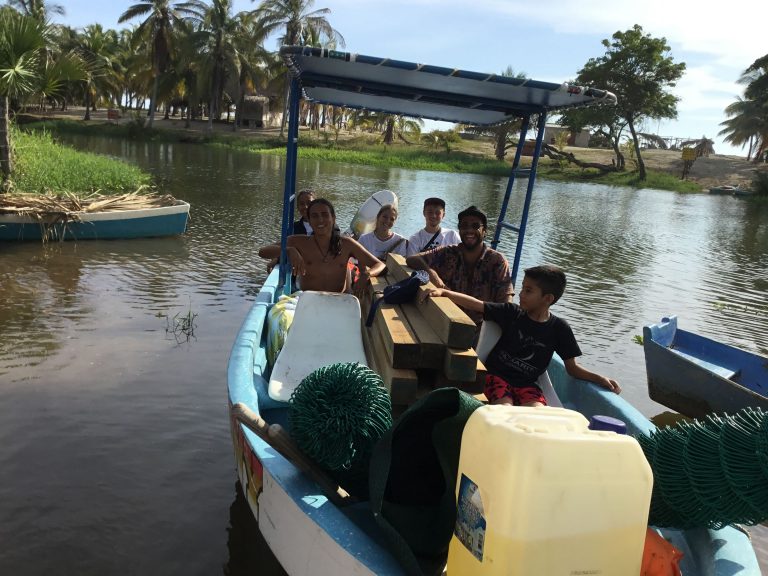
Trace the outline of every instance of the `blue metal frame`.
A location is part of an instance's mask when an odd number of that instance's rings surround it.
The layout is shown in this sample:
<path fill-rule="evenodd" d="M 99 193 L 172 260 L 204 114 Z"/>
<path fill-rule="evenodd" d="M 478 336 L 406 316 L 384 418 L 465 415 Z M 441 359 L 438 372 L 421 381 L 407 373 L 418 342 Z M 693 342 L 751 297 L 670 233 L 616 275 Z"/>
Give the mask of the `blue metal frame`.
<path fill-rule="evenodd" d="M 291 292 L 291 283 L 290 264 L 287 254 L 287 238 L 291 231 L 294 210 L 295 194 L 296 167 L 298 147 L 298 119 L 299 105 L 302 91 L 298 80 L 295 76 L 291 81 L 288 112 L 288 134 L 283 203 L 283 208 L 280 245 L 281 249 L 280 254 L 278 290 L 286 294 Z"/>
<path fill-rule="evenodd" d="M 502 230 L 507 229 L 517 232 L 518 236 L 511 273 L 511 281 L 515 285 L 520 262 L 531 200 L 536 177 L 538 162 L 541 151 L 547 116 L 546 112 L 540 112 L 538 120 L 536 141 L 530 169 L 519 169 L 520 161 L 530 123 L 530 116 L 524 117 L 520 132 L 518 143 L 510 175 L 500 210 L 494 235 L 491 245 L 495 250 L 499 242 Z M 519 226 L 515 226 L 505 220 L 506 213 L 513 186 L 517 176 L 523 176 L 528 175 L 528 182 L 524 204 Z"/>

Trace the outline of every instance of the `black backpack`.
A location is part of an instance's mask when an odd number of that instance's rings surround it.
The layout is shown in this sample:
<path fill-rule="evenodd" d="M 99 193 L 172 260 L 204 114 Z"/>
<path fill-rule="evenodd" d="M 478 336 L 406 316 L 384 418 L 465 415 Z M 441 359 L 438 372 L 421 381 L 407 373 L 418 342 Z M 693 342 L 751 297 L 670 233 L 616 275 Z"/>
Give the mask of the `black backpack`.
<path fill-rule="evenodd" d="M 429 282 L 429 277 L 427 272 L 422 270 L 412 272 L 410 277 L 388 286 L 383 290 L 382 297 L 372 303 L 366 322 L 366 327 L 371 327 L 378 307 L 384 302 L 391 304 L 399 304 L 412 301 L 418 292 L 419 287 Z"/>

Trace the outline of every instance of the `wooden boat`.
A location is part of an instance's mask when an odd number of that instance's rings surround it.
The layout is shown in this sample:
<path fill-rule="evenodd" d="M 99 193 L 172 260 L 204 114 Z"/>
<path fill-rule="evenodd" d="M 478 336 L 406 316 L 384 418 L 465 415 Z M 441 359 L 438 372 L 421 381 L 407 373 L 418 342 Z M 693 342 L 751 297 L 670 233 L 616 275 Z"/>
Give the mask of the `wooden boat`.
<path fill-rule="evenodd" d="M 290 445 L 275 424 L 267 428 L 266 422 L 285 425 L 289 405 L 270 396 L 272 369 L 267 359 L 270 324 L 268 313 L 290 283 L 290 269 L 284 265 L 272 271 L 264 283 L 237 336 L 229 360 L 227 376 L 231 427 L 238 475 L 251 510 L 270 549 L 290 575 L 402 574 L 406 572 L 385 545 L 385 540 L 367 502 L 338 506 L 338 493 L 328 489 L 326 479 L 316 473 Z M 281 53 L 292 75 L 285 186 L 282 225 L 283 262 L 285 262 L 285 241 L 293 215 L 299 105 L 302 98 L 316 102 L 468 124 L 491 125 L 517 116 L 523 119 L 520 141 L 524 141 L 533 114 L 539 121 L 535 151 L 530 171 L 519 169 L 522 146 L 517 151 L 493 244 L 497 243 L 516 174 L 529 176 L 512 269 L 513 281 L 519 266 L 526 221 L 548 110 L 616 101 L 611 93 L 595 89 L 514 79 L 306 47 L 282 47 Z M 662 531 L 685 555 L 680 566 L 686 575 L 755 576 L 761 574 L 747 534 L 728 526 L 720 530 Z M 548 373 L 563 405 L 588 415 L 603 414 L 626 421 L 630 433 L 648 432 L 653 425 L 622 398 L 586 383 L 572 384 L 560 361 L 554 360 Z M 333 331 L 333 322 L 324 321 L 313 329 L 325 340 L 347 339 L 351 336 Z M 322 365 L 335 361 L 319 353 L 294 355 L 296 366 L 304 370 L 307 357 Z M 372 358 L 377 351 L 366 348 Z"/>
<path fill-rule="evenodd" d="M 738 186 L 728 185 L 720 185 L 722 186 L 713 187 L 709 189 L 709 194 L 722 195 L 732 195 L 743 192 Z"/>
<path fill-rule="evenodd" d="M 701 417 L 711 413 L 734 413 L 745 407 L 758 407 L 768 411 L 768 358 L 684 330 L 678 329 L 677 316 L 663 317 L 660 323 L 643 327 L 643 341 L 649 394 L 652 399 L 689 417 Z"/>
<path fill-rule="evenodd" d="M 0 240 L 26 241 L 55 240 L 118 239 L 171 236 L 183 234 L 186 229 L 190 206 L 187 202 L 177 200 L 175 205 L 149 208 L 98 212 L 77 212 L 66 217 L 52 216 L 39 219 L 30 214 L 14 214 L 0 213 Z"/>

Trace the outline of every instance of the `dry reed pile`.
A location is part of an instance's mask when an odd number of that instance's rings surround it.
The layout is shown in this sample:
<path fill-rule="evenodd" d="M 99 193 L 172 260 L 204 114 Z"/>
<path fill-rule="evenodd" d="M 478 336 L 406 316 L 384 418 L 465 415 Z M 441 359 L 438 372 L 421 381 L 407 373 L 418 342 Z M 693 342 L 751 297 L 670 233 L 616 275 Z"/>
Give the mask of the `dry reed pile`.
<path fill-rule="evenodd" d="M 0 214 L 14 214 L 31 216 L 41 222 L 56 221 L 78 221 L 81 213 L 134 210 L 176 205 L 177 201 L 172 195 L 147 194 L 140 191 L 120 195 L 110 196 L 95 194 L 84 197 L 78 197 L 72 194 L 66 193 L 62 195 L 36 194 L 0 194 Z"/>

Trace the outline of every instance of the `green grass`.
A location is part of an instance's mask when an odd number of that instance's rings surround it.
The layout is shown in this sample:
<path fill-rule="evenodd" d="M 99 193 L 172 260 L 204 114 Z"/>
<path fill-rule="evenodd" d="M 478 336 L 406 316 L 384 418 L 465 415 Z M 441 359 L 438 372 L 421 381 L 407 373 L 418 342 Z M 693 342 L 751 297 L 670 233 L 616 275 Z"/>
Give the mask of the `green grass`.
<path fill-rule="evenodd" d="M 422 148 L 412 149 L 395 148 L 386 150 L 383 146 L 378 149 L 357 149 L 323 148 L 305 146 L 299 148 L 298 154 L 300 158 L 368 165 L 372 166 L 389 167 L 457 173 L 472 173 L 499 176 L 509 175 L 510 168 L 508 164 L 488 159 L 479 158 L 460 152 L 455 152 L 448 154 L 426 150 Z M 281 155 L 285 153 L 284 148 L 267 148 L 256 146 L 247 148 L 254 153 Z"/>
<path fill-rule="evenodd" d="M 665 172 L 646 170 L 646 177 L 644 181 L 639 180 L 639 171 L 632 171 L 601 173 L 595 169 L 583 169 L 576 167 L 567 167 L 563 169 L 555 165 L 539 165 L 538 175 L 544 178 L 561 181 L 568 181 L 589 182 L 613 186 L 623 186 L 635 188 L 648 188 L 689 193 L 701 193 L 701 186 L 693 182 L 682 180 L 676 176 Z"/>
<path fill-rule="evenodd" d="M 17 129 L 12 129 L 11 139 L 14 152 L 15 166 L 11 177 L 14 191 L 20 193 L 70 192 L 79 195 L 97 192 L 105 195 L 132 192 L 150 183 L 152 177 L 138 168 L 126 162 L 105 156 L 77 151 L 71 148 L 55 143 L 50 133 L 26 133 Z"/>
<path fill-rule="evenodd" d="M 377 137 L 372 135 L 348 137 L 335 142 L 332 133 L 315 133 L 301 130 L 300 135 L 299 158 L 387 167 L 462 173 L 472 173 L 503 177 L 509 176 L 510 163 L 497 161 L 489 154 L 485 156 L 462 148 L 472 144 L 461 142 L 453 144 L 450 152 L 440 148 L 427 147 L 421 144 L 385 146 L 376 142 Z M 261 154 L 285 155 L 285 142 L 274 136 L 244 136 L 229 132 L 193 133 L 184 130 L 148 129 L 137 122 L 128 121 L 120 125 L 94 122 L 90 124 L 71 120 L 54 120 L 27 125 L 29 129 L 39 129 L 44 126 L 47 130 L 86 134 L 176 142 L 181 141 L 228 147 Z M 605 185 L 638 188 L 650 188 L 688 193 L 701 192 L 701 186 L 692 182 L 684 181 L 669 173 L 647 170 L 646 180 L 640 182 L 637 171 L 602 173 L 594 169 L 582 169 L 571 165 L 561 166 L 543 157 L 539 162 L 538 175 L 545 179 L 574 182 L 588 182 Z"/>

